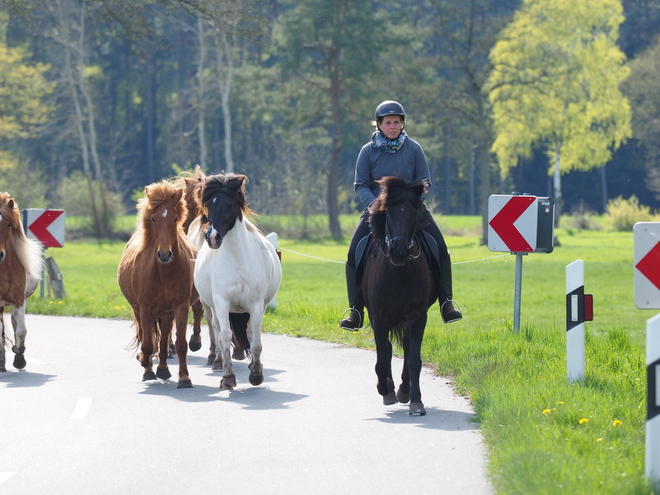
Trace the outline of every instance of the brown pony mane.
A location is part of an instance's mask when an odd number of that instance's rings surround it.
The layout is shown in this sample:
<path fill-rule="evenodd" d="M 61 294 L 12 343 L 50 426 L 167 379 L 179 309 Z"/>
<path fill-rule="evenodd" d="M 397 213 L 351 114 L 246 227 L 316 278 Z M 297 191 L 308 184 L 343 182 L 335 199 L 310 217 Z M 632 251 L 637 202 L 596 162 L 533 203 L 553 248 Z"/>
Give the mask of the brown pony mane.
<path fill-rule="evenodd" d="M 423 195 L 428 192 L 429 187 L 429 183 L 427 179 L 418 179 L 408 182 L 399 177 L 392 176 L 388 176 L 376 181 L 380 187 L 380 192 L 378 197 L 374 203 L 369 207 L 369 222 L 374 238 L 381 240 L 385 238 L 386 209 L 406 201 L 411 202 L 416 209 L 420 210 L 424 207 Z"/>
<path fill-rule="evenodd" d="M 173 182 L 176 187 L 183 189 L 185 202 L 188 210 L 183 226 L 183 230 L 187 233 L 192 222 L 195 218 L 201 214 L 201 211 L 195 198 L 196 190 L 202 186 L 206 176 L 202 170 L 200 165 L 196 165 L 194 171 L 195 172 L 185 171 L 181 172 L 178 176 L 173 179 Z"/>
<path fill-rule="evenodd" d="M 24 232 L 21 219 L 20 210 L 17 202 L 11 196 L 8 192 L 0 192 L 0 215 L 11 224 L 12 239 L 11 243 L 21 264 L 28 275 L 33 276 L 40 277 L 43 264 L 42 255 L 42 247 L 36 242 L 27 238 Z"/>
<path fill-rule="evenodd" d="M 255 215 L 248 206 L 246 196 L 246 186 L 248 182 L 247 176 L 242 174 L 227 173 L 207 176 L 203 184 L 202 188 L 197 190 L 196 199 L 202 213 L 207 216 L 208 212 L 206 204 L 212 197 L 221 192 L 232 198 L 239 205 L 240 219 L 244 216 L 249 217 Z"/>
<path fill-rule="evenodd" d="M 166 180 L 146 186 L 144 190 L 145 196 L 139 199 L 137 204 L 138 218 L 138 224 L 141 228 L 143 241 L 143 246 L 146 244 L 151 236 L 149 234 L 152 228 L 152 223 L 150 220 L 154 210 L 163 203 L 171 202 L 177 193 L 183 190 L 167 180 Z M 178 200 L 177 203 L 172 205 L 176 210 L 178 218 L 177 221 L 177 231 L 180 231 L 181 236 L 185 236 L 183 229 L 183 224 L 186 219 L 187 213 L 186 201 Z"/>

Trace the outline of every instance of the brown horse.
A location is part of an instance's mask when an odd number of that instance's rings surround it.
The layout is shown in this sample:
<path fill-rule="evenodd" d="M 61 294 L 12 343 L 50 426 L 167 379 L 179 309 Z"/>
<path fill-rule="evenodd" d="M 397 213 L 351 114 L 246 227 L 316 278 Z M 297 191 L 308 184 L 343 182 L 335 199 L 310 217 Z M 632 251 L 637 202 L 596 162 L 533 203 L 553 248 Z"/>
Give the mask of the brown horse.
<path fill-rule="evenodd" d="M 25 236 L 17 203 L 12 199 L 8 193 L 4 192 L 0 194 L 0 372 L 6 372 L 5 347 L 6 335 L 4 321 L 4 310 L 5 306 L 11 306 L 11 319 L 14 332 L 14 344 L 11 349 L 15 354 L 13 366 L 18 369 L 23 369 L 26 365 L 24 354 L 27 329 L 25 323 L 25 301 L 36 289 L 41 276 L 43 265 L 42 249 L 38 243 L 29 239 Z"/>
<path fill-rule="evenodd" d="M 176 323 L 176 335 L 175 348 L 179 362 L 179 375 L 178 388 L 189 388 L 193 386 L 188 373 L 186 333 L 189 308 L 198 298 L 193 282 L 194 261 L 196 250 L 184 234 L 182 226 L 187 212 L 185 203 L 182 199 L 183 190 L 166 181 L 146 186 L 145 197 L 138 201 L 138 228 L 126 245 L 118 269 L 118 280 L 120 288 L 133 310 L 136 327 L 135 347 L 141 346 L 138 358 L 144 369 L 143 380 L 168 379 L 172 376 L 167 367 L 168 343 L 174 320 Z M 155 375 L 153 371 L 152 357 L 157 347 L 159 351 L 159 363 Z"/>

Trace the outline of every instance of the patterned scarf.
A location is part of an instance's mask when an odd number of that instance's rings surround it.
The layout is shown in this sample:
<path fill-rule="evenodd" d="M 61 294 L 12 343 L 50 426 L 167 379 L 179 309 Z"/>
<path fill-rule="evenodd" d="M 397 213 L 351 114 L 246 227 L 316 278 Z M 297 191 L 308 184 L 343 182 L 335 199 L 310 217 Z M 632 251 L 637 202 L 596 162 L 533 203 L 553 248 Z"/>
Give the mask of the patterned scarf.
<path fill-rule="evenodd" d="M 373 133 L 371 143 L 372 146 L 380 149 L 388 153 L 395 153 L 402 146 L 405 141 L 407 137 L 405 130 L 402 130 L 400 135 L 395 140 L 389 140 L 381 131 L 377 131 Z"/>

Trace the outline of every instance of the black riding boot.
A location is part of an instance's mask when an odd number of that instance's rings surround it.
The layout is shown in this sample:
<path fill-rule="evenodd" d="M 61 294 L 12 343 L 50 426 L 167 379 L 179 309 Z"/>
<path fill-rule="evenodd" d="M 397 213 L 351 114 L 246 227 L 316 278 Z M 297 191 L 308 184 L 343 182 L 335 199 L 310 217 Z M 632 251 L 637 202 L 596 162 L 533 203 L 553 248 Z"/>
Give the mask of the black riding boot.
<path fill-rule="evenodd" d="M 462 314 L 454 307 L 452 297 L 453 293 L 452 284 L 451 259 L 449 253 L 446 258 L 440 262 L 440 278 L 438 290 L 438 295 L 442 320 L 443 318 L 444 323 L 450 323 L 462 319 Z"/>
<path fill-rule="evenodd" d="M 345 330 L 354 331 L 358 331 L 361 327 L 363 320 L 364 308 L 364 304 L 362 296 L 357 285 L 355 274 L 356 270 L 350 267 L 346 263 L 346 279 L 349 305 L 348 316 L 340 321 L 339 326 Z"/>

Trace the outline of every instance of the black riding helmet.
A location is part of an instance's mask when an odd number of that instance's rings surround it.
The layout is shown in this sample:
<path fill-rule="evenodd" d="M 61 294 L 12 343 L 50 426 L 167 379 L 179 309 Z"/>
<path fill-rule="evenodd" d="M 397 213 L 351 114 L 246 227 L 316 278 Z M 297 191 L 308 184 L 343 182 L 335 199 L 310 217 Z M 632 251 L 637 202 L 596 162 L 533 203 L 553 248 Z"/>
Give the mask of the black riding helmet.
<path fill-rule="evenodd" d="M 394 100 L 388 100 L 384 101 L 378 105 L 375 111 L 375 116 L 376 122 L 380 122 L 383 117 L 390 115 L 397 115 L 401 116 L 402 120 L 405 121 L 405 111 L 402 105 Z"/>

